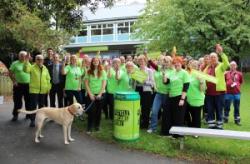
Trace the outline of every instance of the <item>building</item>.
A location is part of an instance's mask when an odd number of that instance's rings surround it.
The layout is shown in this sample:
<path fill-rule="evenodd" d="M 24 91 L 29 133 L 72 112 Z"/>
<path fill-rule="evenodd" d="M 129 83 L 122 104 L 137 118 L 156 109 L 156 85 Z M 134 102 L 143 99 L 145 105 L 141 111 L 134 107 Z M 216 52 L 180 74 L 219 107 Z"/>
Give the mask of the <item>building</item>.
<path fill-rule="evenodd" d="M 78 36 L 72 37 L 69 45 L 64 46 L 64 50 L 74 53 L 79 52 L 80 48 L 83 53 L 86 53 L 92 55 L 96 54 L 96 50 L 100 47 L 100 49 L 107 49 L 101 52 L 101 54 L 104 58 L 130 54 L 135 54 L 136 46 L 146 42 L 135 38 L 134 32 L 132 27 L 144 8 L 146 4 L 134 3 L 133 4 L 122 6 L 114 6 L 111 8 L 100 8 L 94 13 L 88 10 L 84 13 L 84 17 L 85 29 L 81 30 Z"/>

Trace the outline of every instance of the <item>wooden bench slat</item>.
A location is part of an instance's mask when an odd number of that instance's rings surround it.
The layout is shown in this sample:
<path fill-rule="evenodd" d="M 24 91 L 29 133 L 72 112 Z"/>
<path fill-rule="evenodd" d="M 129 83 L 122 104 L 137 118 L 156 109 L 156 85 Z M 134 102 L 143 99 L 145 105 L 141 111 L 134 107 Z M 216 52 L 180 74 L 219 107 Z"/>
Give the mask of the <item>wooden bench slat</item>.
<path fill-rule="evenodd" d="M 212 129 L 198 128 L 180 127 L 173 127 L 170 129 L 170 133 L 173 134 L 185 135 L 202 136 L 215 137 L 226 138 L 237 139 L 246 140 L 250 140 L 250 132 L 235 131 L 229 130 L 224 130 Z"/>

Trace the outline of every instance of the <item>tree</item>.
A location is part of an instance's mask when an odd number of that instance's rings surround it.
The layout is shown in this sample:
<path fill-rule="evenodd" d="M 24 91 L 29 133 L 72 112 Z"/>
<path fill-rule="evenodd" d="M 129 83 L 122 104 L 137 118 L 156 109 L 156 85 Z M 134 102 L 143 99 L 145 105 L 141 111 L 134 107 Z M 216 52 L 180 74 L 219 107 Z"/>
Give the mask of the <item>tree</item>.
<path fill-rule="evenodd" d="M 68 31 L 69 32 L 74 32 L 74 30 L 79 30 L 83 25 L 83 12 L 84 12 L 81 6 L 87 6 L 93 11 L 95 11 L 100 3 L 104 4 L 107 8 L 107 6 L 111 6 L 114 2 L 114 0 L 65 0 L 20 0 L 24 3 L 23 4 L 27 6 L 30 12 L 35 13 L 40 18 L 44 21 L 50 22 L 50 24 L 49 25 L 54 27 L 57 29 L 64 29 Z"/>
<path fill-rule="evenodd" d="M 220 43 L 224 46 L 226 51 L 232 56 L 243 56 L 250 52 L 250 6 L 248 0 L 233 0 L 229 1 L 219 0 L 188 0 L 184 1 L 180 0 L 157 0 L 153 1 L 149 1 L 143 15 L 142 15 L 136 25 L 137 31 L 139 31 L 138 36 L 144 39 L 152 39 L 148 48 L 161 50 L 170 49 L 175 45 L 179 51 L 195 55 L 201 55 L 212 51 L 216 43 Z"/>
<path fill-rule="evenodd" d="M 82 26 L 83 22 L 82 17 L 82 10 L 79 6 L 86 5 L 93 10 L 97 8 L 99 3 L 102 3 L 106 6 L 111 6 L 114 0 L 45 0 L 1 0 L 0 3 L 0 48 L 0 61 L 8 54 L 12 53 L 16 53 L 21 50 L 36 51 L 41 51 L 49 47 L 56 49 L 61 45 L 67 44 L 74 32 L 80 30 Z M 54 20 L 55 24 L 53 24 L 51 20 Z M 57 30 L 53 30 L 54 25 Z"/>

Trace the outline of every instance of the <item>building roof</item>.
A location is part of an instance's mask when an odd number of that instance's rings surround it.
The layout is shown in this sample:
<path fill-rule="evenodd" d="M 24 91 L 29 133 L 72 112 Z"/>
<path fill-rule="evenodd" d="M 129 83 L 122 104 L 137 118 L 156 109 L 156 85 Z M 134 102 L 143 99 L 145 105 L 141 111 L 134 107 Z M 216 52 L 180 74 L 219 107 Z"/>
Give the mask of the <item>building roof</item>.
<path fill-rule="evenodd" d="M 92 12 L 88 9 L 84 8 L 84 18 L 83 18 L 85 22 L 93 22 L 104 21 L 122 19 L 137 18 L 142 12 L 145 7 L 145 4 L 138 3 L 135 3 L 128 5 L 114 6 L 110 8 L 98 8 L 94 13 Z"/>

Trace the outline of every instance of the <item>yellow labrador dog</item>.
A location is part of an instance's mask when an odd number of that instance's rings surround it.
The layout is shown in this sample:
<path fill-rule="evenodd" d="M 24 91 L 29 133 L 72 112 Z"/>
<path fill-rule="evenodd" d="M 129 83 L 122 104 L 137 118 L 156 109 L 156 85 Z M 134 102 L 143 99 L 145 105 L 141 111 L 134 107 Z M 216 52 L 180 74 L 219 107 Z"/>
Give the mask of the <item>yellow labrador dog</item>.
<path fill-rule="evenodd" d="M 74 141 L 74 140 L 71 136 L 71 127 L 74 117 L 74 116 L 78 116 L 82 115 L 84 111 L 82 105 L 78 103 L 75 103 L 70 106 L 63 108 L 54 108 L 46 107 L 39 109 L 31 111 L 27 111 L 23 109 L 21 110 L 19 110 L 19 112 L 27 114 L 35 114 L 36 112 L 36 119 L 35 121 L 36 125 L 35 142 L 37 143 L 41 142 L 39 140 L 39 138 L 45 137 L 41 134 L 42 128 L 46 119 L 53 120 L 59 124 L 61 124 L 63 128 L 64 139 L 64 143 L 69 145 L 69 141 Z"/>

